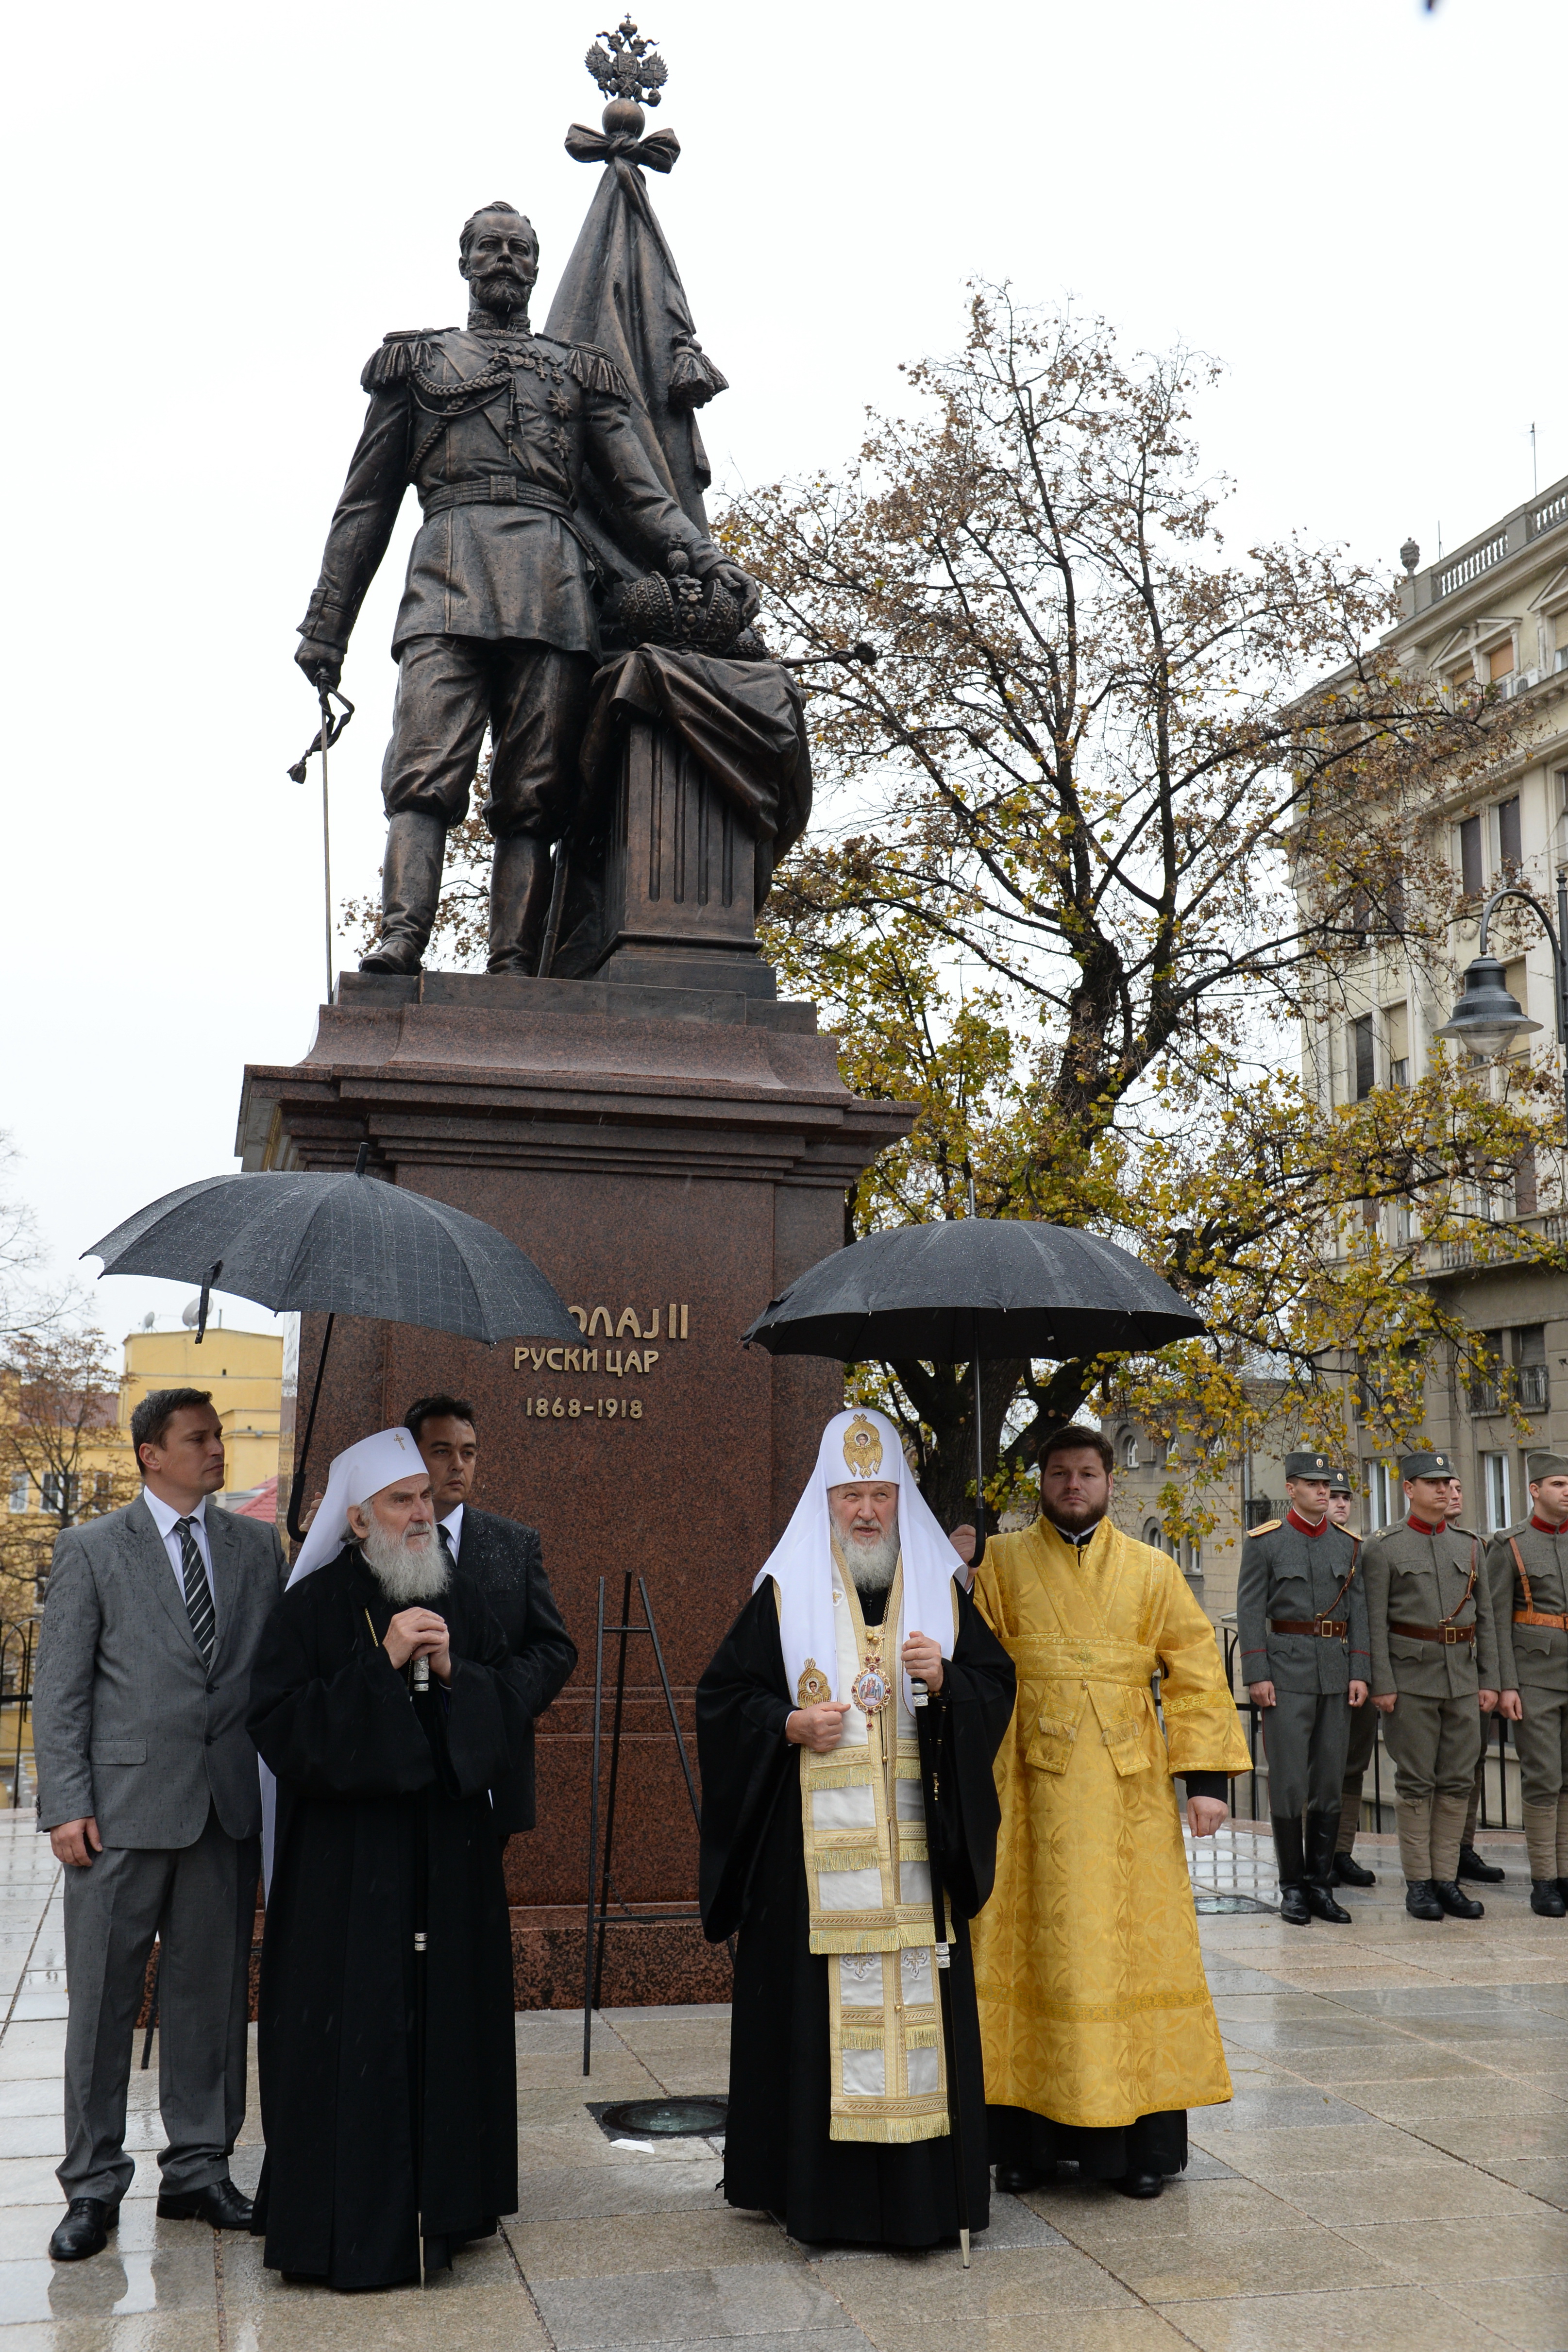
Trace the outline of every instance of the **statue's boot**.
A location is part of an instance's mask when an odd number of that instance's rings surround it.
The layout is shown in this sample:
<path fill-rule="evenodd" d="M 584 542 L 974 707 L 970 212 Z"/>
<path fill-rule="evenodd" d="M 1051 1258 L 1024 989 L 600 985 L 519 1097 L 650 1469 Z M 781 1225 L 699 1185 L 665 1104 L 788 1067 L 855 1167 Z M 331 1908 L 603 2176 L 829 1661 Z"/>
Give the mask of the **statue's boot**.
<path fill-rule="evenodd" d="M 445 824 L 440 816 L 418 811 L 399 811 L 390 818 L 382 874 L 382 932 L 375 948 L 361 959 L 360 970 L 366 972 L 407 975 L 418 973 L 438 907 L 444 856 Z"/>
<path fill-rule="evenodd" d="M 487 967 L 490 971 L 531 974 L 537 971 L 552 885 L 552 864 L 548 844 L 534 834 L 515 834 L 496 842 L 492 861 L 490 931 Z"/>

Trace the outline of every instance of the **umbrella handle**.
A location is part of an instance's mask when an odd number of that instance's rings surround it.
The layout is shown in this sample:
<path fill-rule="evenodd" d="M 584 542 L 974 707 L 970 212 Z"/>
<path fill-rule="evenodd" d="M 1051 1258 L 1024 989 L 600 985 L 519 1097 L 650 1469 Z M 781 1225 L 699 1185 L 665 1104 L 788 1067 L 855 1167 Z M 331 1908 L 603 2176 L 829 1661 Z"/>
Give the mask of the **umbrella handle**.
<path fill-rule="evenodd" d="M 984 1451 L 982 1399 L 977 1314 L 972 1316 L 972 1359 L 977 1480 L 976 1545 L 970 1562 L 971 1577 L 983 1559 L 986 1543 L 984 1481 Z"/>
<path fill-rule="evenodd" d="M 324 1372 L 336 1315 L 329 1314 L 326 1324 L 308 1414 L 294 1472 L 286 1522 L 289 1535 L 296 1543 L 303 1542 L 305 1533 L 299 1523 L 299 1511 L 304 1489 L 306 1463 L 321 1390 Z"/>

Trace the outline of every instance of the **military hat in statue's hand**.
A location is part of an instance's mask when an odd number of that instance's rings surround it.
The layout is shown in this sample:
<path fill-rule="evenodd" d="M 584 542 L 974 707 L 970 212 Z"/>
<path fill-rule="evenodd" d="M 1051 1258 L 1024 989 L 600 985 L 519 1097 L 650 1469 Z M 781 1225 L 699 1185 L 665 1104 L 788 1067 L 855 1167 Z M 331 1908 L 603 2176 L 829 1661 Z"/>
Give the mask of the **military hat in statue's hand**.
<path fill-rule="evenodd" d="M 1285 1458 L 1283 1467 L 1286 1477 L 1328 1481 L 1333 1475 L 1329 1457 L 1322 1452 L 1302 1450 L 1291 1453 Z"/>
<path fill-rule="evenodd" d="M 1398 1465 L 1402 1480 L 1450 1478 L 1458 1475 L 1451 1454 L 1442 1450 L 1425 1450 L 1412 1453 L 1400 1458 Z"/>

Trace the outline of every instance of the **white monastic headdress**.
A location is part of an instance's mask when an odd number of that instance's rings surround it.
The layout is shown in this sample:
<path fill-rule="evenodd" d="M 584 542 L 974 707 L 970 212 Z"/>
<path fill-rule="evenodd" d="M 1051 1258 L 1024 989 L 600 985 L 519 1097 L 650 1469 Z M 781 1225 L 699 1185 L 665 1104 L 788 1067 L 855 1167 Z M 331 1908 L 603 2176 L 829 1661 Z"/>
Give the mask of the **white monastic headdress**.
<path fill-rule="evenodd" d="M 289 1586 L 336 1558 L 349 1539 L 348 1508 L 363 1505 L 371 1496 L 415 1472 L 423 1475 L 423 1464 L 414 1439 L 407 1429 L 400 1426 L 371 1434 L 338 1454 L 331 1463 L 326 1491 L 288 1580 Z"/>
<path fill-rule="evenodd" d="M 789 1689 L 796 1692 L 808 1658 L 817 1663 L 827 1680 L 836 1681 L 837 1642 L 834 1622 L 829 1486 L 851 1483 L 888 1482 L 899 1486 L 898 1521 L 903 1572 L 903 1628 L 935 1637 L 945 1657 L 951 1655 L 954 1612 L 950 1583 L 963 1564 L 919 1490 L 892 1423 L 880 1412 L 862 1408 L 840 1412 L 826 1425 L 813 1472 L 780 1541 L 754 1580 L 754 1591 L 770 1576 L 780 1588 L 780 1634 Z M 913 1704 L 907 1675 L 903 1685 L 905 1705 Z M 850 1693 L 834 1689 L 833 1696 L 841 1703 Z"/>

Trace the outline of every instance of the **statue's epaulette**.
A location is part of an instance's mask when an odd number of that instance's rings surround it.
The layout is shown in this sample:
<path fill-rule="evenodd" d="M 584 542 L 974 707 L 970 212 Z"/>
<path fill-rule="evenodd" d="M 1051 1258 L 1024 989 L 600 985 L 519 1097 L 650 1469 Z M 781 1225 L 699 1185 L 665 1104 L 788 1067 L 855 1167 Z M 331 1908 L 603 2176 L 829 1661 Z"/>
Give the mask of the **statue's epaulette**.
<path fill-rule="evenodd" d="M 631 399 L 630 389 L 622 372 L 614 360 L 600 348 L 586 343 L 569 346 L 568 372 L 585 390 L 612 395 L 623 400 Z"/>
<path fill-rule="evenodd" d="M 389 331 L 381 346 L 367 362 L 361 374 L 361 387 L 368 394 L 373 394 L 406 381 L 417 360 L 420 347 L 439 339 L 445 330 L 416 330 Z"/>
<path fill-rule="evenodd" d="M 1249 1537 L 1260 1536 L 1278 1529 L 1284 1522 L 1279 1518 L 1274 1518 L 1257 1525 L 1248 1530 Z"/>

